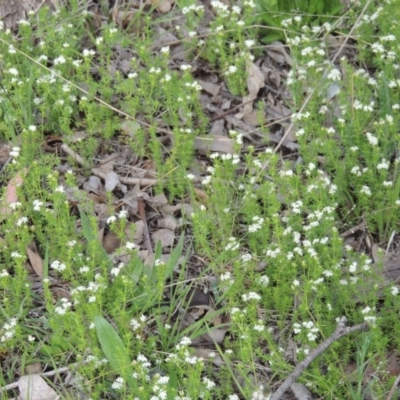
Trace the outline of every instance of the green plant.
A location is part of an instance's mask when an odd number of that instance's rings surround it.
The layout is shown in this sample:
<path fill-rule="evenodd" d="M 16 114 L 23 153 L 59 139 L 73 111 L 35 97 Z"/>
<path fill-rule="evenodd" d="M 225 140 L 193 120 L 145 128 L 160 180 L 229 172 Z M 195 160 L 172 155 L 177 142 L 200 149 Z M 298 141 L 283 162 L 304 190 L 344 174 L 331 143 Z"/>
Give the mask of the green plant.
<path fill-rule="evenodd" d="M 339 0 L 271 0 L 257 0 L 256 2 L 259 19 L 267 28 L 262 30 L 263 38 L 263 42 L 269 43 L 278 40 L 285 41 L 287 37 L 284 29 L 293 23 L 300 27 L 305 26 L 318 27 L 331 20 L 342 12 L 344 7 L 343 2 Z"/>

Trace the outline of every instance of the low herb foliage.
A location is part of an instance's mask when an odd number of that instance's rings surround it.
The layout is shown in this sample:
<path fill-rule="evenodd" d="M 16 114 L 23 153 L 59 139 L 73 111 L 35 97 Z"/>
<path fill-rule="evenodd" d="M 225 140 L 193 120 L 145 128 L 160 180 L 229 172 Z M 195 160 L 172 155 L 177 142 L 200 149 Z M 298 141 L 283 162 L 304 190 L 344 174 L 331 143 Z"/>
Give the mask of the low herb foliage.
<path fill-rule="evenodd" d="M 6 188 L 3 192 L 0 251 L 0 361 L 8 367 L 0 370 L 0 387 L 17 380 L 17 371 L 38 361 L 52 370 L 74 363 L 74 375 L 82 382 L 74 387 L 92 399 L 252 399 L 261 385 L 275 387 L 318 343 L 330 336 L 343 315 L 351 325 L 368 322 L 368 332 L 343 337 L 318 357 L 299 378 L 317 397 L 343 399 L 384 398 L 396 378 L 383 372 L 389 351 L 399 352 L 398 285 L 384 280 L 384 255 L 374 257 L 343 238 L 343 232 L 363 222 L 369 238 L 386 248 L 400 219 L 399 131 L 400 88 L 399 59 L 400 15 L 395 1 L 351 1 L 333 23 L 301 13 L 336 13 L 336 8 L 324 8 L 329 2 L 313 2 L 321 7 L 310 10 L 283 9 L 286 13 L 279 26 L 289 47 L 292 66 L 284 81 L 290 96 L 294 140 L 299 144 L 296 158 L 262 141 L 260 147 L 249 143 L 244 132 L 229 130 L 235 153 L 207 153 L 207 173 L 197 180 L 207 200 L 199 201 L 199 190 L 193 170 L 196 138 L 206 137 L 209 127 L 207 113 L 200 100 L 201 87 L 192 71 L 198 57 L 216 71 L 234 97 L 247 95 L 247 66 L 264 52 L 258 24 L 263 21 L 252 0 L 245 0 L 240 7 L 213 1 L 207 35 L 198 32 L 206 10 L 194 3 L 179 1 L 169 20 L 183 45 L 186 61 L 171 69 L 172 49 L 167 45 L 153 50 L 157 21 L 151 18 L 152 10 L 140 10 L 140 39 L 110 22 L 94 30 L 94 16 L 76 0 L 54 12 L 44 7 L 19 24 L 18 36 L 3 28 L 0 32 L 1 93 L 0 98 L 0 139 L 12 144 L 11 161 L 1 175 L 3 185 L 17 175 L 24 183 L 18 187 L 18 201 L 7 204 Z M 159 177 L 156 193 L 167 193 L 170 203 L 190 202 L 194 209 L 187 214 L 168 261 L 163 262 L 161 244 L 156 245 L 154 264 L 144 264 L 138 247 L 125 235 L 129 215 L 109 201 L 108 227 L 123 242 L 117 253 L 126 261 L 116 265 L 97 239 L 98 221 L 92 200 L 80 197 L 79 182 L 72 169 L 62 170 L 60 155 L 43 152 L 43 140 L 50 135 L 61 136 L 91 166 L 100 140 L 108 146 L 117 139 L 133 152 L 153 162 Z M 191 291 L 185 284 L 185 262 L 190 250 L 208 264 L 198 278 L 212 277 L 212 289 L 218 308 L 184 329 L 176 314 Z M 192 343 L 202 335 L 213 333 L 215 318 L 224 318 L 229 329 L 223 340 L 200 357 Z M 26 264 L 26 249 L 34 241 L 44 261 L 41 291 L 33 290 Z M 111 70 L 117 49 L 131 52 L 125 72 Z M 121 117 L 129 122 L 133 134 L 122 136 Z M 54 284 L 66 282 L 65 294 L 54 296 Z M 173 132 L 173 145 L 165 146 L 161 133 Z M 366 382 L 363 373 L 371 367 L 376 377 Z M 81 141 L 72 140 L 79 129 L 88 135 Z M 278 2 L 264 2 L 259 5 L 276 10 Z M 358 372 L 349 375 L 347 368 L 356 362 Z M 66 390 L 62 398 L 77 398 Z M 288 358 L 289 344 L 296 353 Z M 268 136 L 265 122 L 260 129 Z M 67 165 L 76 165 L 71 156 Z"/>

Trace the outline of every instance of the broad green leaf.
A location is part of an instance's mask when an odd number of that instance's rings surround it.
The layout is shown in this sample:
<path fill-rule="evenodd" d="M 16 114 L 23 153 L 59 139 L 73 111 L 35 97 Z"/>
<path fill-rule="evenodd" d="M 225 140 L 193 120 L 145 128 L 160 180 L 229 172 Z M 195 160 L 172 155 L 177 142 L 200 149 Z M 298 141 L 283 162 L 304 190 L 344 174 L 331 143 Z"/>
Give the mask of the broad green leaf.
<path fill-rule="evenodd" d="M 94 322 L 98 338 L 102 349 L 106 357 L 113 369 L 115 373 L 121 375 L 124 379 L 131 387 L 134 386 L 134 381 L 132 377 L 133 371 L 130 358 L 126 348 L 122 340 L 112 325 L 101 316 L 95 316 Z"/>

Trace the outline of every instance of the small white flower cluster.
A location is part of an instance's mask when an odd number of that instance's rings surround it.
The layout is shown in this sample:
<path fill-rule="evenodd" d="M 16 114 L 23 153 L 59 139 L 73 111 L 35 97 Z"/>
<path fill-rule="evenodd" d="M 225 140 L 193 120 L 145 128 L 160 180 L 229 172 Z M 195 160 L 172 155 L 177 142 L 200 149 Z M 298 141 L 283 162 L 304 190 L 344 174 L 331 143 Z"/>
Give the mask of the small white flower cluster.
<path fill-rule="evenodd" d="M 228 243 L 225 247 L 225 251 L 235 251 L 239 249 L 240 244 L 235 237 L 231 237 L 228 239 Z"/>
<path fill-rule="evenodd" d="M 237 154 L 225 153 L 227 154 L 222 154 L 215 152 L 210 155 L 211 160 L 212 159 L 220 159 L 223 161 L 230 161 L 235 165 L 240 163 L 240 156 Z"/>
<path fill-rule="evenodd" d="M 97 357 L 93 355 L 88 355 L 85 360 L 85 363 L 92 363 L 92 361 L 95 365 L 95 368 L 98 368 L 102 366 L 103 365 L 108 363 L 108 360 L 104 358 L 104 359 L 99 360 L 98 357 Z"/>
<path fill-rule="evenodd" d="M 35 199 L 37 200 L 33 200 L 33 210 L 36 211 L 41 211 L 41 207 L 42 207 L 44 203 L 42 201 Z"/>
<path fill-rule="evenodd" d="M 113 223 L 118 219 L 126 219 L 128 215 L 128 211 L 126 210 L 122 210 L 116 215 L 118 216 L 111 216 L 107 218 L 106 223 L 109 225 Z"/>
<path fill-rule="evenodd" d="M 61 298 L 60 301 L 60 305 L 55 307 L 55 312 L 60 315 L 65 315 L 67 311 L 71 308 L 72 304 L 67 298 Z"/>
<path fill-rule="evenodd" d="M 183 7 L 182 12 L 185 15 L 191 12 L 193 12 L 200 13 L 204 11 L 204 7 L 202 5 L 198 5 L 192 4 L 192 5 L 185 7 Z"/>
<path fill-rule="evenodd" d="M 133 331 L 136 331 L 143 328 L 147 319 L 147 317 L 146 316 L 142 314 L 139 318 L 139 319 L 134 318 L 130 320 L 130 325 Z"/>
<path fill-rule="evenodd" d="M 0 273 L 0 278 L 6 277 L 10 276 L 10 275 L 6 269 L 2 269 L 2 271 Z"/>
<path fill-rule="evenodd" d="M 353 108 L 356 110 L 360 110 L 365 112 L 372 113 L 374 109 L 375 105 L 375 103 L 376 102 L 372 101 L 368 104 L 363 104 L 357 99 L 355 99 L 353 103 Z"/>
<path fill-rule="evenodd" d="M 20 153 L 20 147 L 12 147 L 12 150 L 10 151 L 9 156 L 13 158 L 13 163 L 16 163 L 16 160 L 15 159 L 19 157 Z"/>
<path fill-rule="evenodd" d="M 50 264 L 50 268 L 54 269 L 55 270 L 60 272 L 65 270 L 67 268 L 65 264 L 60 262 L 61 261 L 55 260 Z"/>
<path fill-rule="evenodd" d="M 93 294 L 97 292 L 101 289 L 105 289 L 106 285 L 98 282 L 89 282 L 87 286 L 82 285 L 78 286 L 75 288 L 71 289 L 70 293 L 74 298 L 74 305 L 76 305 L 80 303 L 79 297 L 81 293 L 86 293 L 88 294 L 87 301 L 90 303 L 94 303 L 96 300 L 96 296 Z M 96 274 L 95 279 L 97 279 L 101 278 L 101 274 Z"/>
<path fill-rule="evenodd" d="M 261 300 L 261 296 L 258 293 L 254 292 L 248 292 L 250 293 L 244 294 L 242 296 L 243 301 L 248 302 L 253 300 L 257 301 L 259 301 Z"/>
<path fill-rule="evenodd" d="M 117 277 L 121 271 L 125 266 L 126 265 L 122 262 L 120 262 L 117 266 L 112 268 L 110 272 L 111 275 L 115 277 Z"/>
<path fill-rule="evenodd" d="M 267 257 L 273 258 L 277 258 L 277 256 L 281 253 L 281 249 L 280 251 L 279 247 L 277 247 L 273 250 L 274 249 L 269 249 L 264 251 Z"/>
<path fill-rule="evenodd" d="M 231 272 L 227 271 L 220 275 L 220 281 L 223 282 L 225 283 L 223 284 L 230 286 L 234 283 L 234 279 L 232 279 L 232 275 Z"/>
<path fill-rule="evenodd" d="M 111 384 L 112 389 L 117 390 L 121 390 L 124 386 L 124 379 L 121 377 L 119 377 L 115 379 L 115 381 Z"/>
<path fill-rule="evenodd" d="M 381 125 L 381 126 L 385 125 L 389 125 L 389 126 L 393 125 L 394 121 L 394 119 L 392 115 L 388 114 L 383 118 L 381 118 L 377 121 L 374 121 L 374 125 Z M 393 109 L 393 106 L 392 107 Z"/>
<path fill-rule="evenodd" d="M 258 216 L 254 216 L 252 219 L 253 223 L 248 228 L 249 232 L 252 233 L 259 231 L 261 229 L 264 222 L 264 218 Z"/>
<path fill-rule="evenodd" d="M 230 65 L 225 72 L 225 75 L 228 76 L 234 74 L 238 71 L 238 68 L 234 65 Z"/>
<path fill-rule="evenodd" d="M 372 325 L 374 325 L 376 322 L 377 317 L 374 315 L 375 311 L 376 310 L 372 308 L 368 306 L 361 310 L 361 312 L 364 316 L 364 321 Z"/>
<path fill-rule="evenodd" d="M 295 334 L 299 334 L 305 331 L 306 333 L 307 339 L 310 341 L 315 341 L 319 332 L 319 330 L 315 325 L 313 321 L 304 321 L 302 324 L 296 323 L 293 324 L 293 330 Z"/>
<path fill-rule="evenodd" d="M 355 166 L 350 170 L 351 174 L 353 174 L 359 177 L 368 172 L 368 168 L 366 167 L 362 169 L 361 170 L 359 166 Z"/>
<path fill-rule="evenodd" d="M 341 73 L 338 69 L 334 68 L 327 74 L 327 78 L 331 80 L 336 82 L 341 80 Z"/>
<path fill-rule="evenodd" d="M 13 338 L 15 334 L 15 330 L 17 325 L 17 318 L 12 318 L 8 321 L 10 322 L 4 323 L 4 324 L 0 330 L 1 333 L 2 331 L 2 335 L 0 338 L 0 342 L 5 342 Z"/>

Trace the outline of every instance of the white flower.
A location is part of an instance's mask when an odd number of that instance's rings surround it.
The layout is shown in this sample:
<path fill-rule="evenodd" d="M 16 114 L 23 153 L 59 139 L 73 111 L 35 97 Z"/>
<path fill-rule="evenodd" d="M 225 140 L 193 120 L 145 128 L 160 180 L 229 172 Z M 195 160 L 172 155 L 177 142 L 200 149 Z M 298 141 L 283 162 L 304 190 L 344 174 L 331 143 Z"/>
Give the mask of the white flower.
<path fill-rule="evenodd" d="M 65 57 L 61 55 L 61 56 L 58 57 L 54 59 L 54 65 L 64 64 L 66 61 Z"/>
<path fill-rule="evenodd" d="M 106 224 L 110 224 L 116 221 L 117 219 L 117 217 L 115 216 L 109 216 L 111 217 L 107 218 L 106 222 L 108 223 Z"/>
<path fill-rule="evenodd" d="M 115 390 L 119 390 L 122 389 L 122 388 L 124 384 L 124 379 L 122 377 L 118 377 L 113 383 L 111 387 Z"/>
<path fill-rule="evenodd" d="M 19 218 L 16 223 L 17 226 L 20 226 L 26 224 L 28 222 L 28 218 L 24 216 L 24 217 Z"/>
<path fill-rule="evenodd" d="M 160 52 L 164 54 L 169 54 L 170 50 L 169 46 L 165 46 L 161 48 Z"/>
<path fill-rule="evenodd" d="M 126 247 L 128 250 L 132 250 L 136 248 L 136 244 L 132 242 L 128 242 L 126 243 Z"/>
<path fill-rule="evenodd" d="M 378 143 L 378 138 L 374 136 L 369 132 L 366 133 L 366 134 L 368 141 L 371 145 L 376 146 Z"/>
<path fill-rule="evenodd" d="M 19 73 L 17 69 L 15 68 L 10 68 L 8 71 L 11 75 L 18 76 Z"/>
<path fill-rule="evenodd" d="M 250 292 L 247 294 L 243 294 L 242 297 L 243 301 L 247 301 L 254 300 L 258 301 L 261 300 L 261 296 L 255 292 Z"/>
<path fill-rule="evenodd" d="M 55 189 L 55 193 L 56 192 L 64 193 L 65 191 L 63 186 L 61 185 L 59 186 Z"/>
<path fill-rule="evenodd" d="M 385 170 L 389 169 L 389 164 L 386 159 L 382 159 L 382 161 L 377 165 L 377 169 L 379 170 L 382 169 L 387 169 Z"/>
<path fill-rule="evenodd" d="M 252 48 L 250 47 L 254 46 L 255 42 L 254 40 L 245 40 L 244 43 L 247 48 Z"/>
<path fill-rule="evenodd" d="M 368 196 L 372 196 L 370 195 L 372 194 L 370 188 L 367 186 L 365 185 L 361 188 L 360 193 L 362 193 Z"/>
<path fill-rule="evenodd" d="M 82 53 L 84 57 L 88 57 L 93 56 L 95 55 L 95 51 L 91 49 L 90 50 L 88 49 L 83 49 Z"/>

